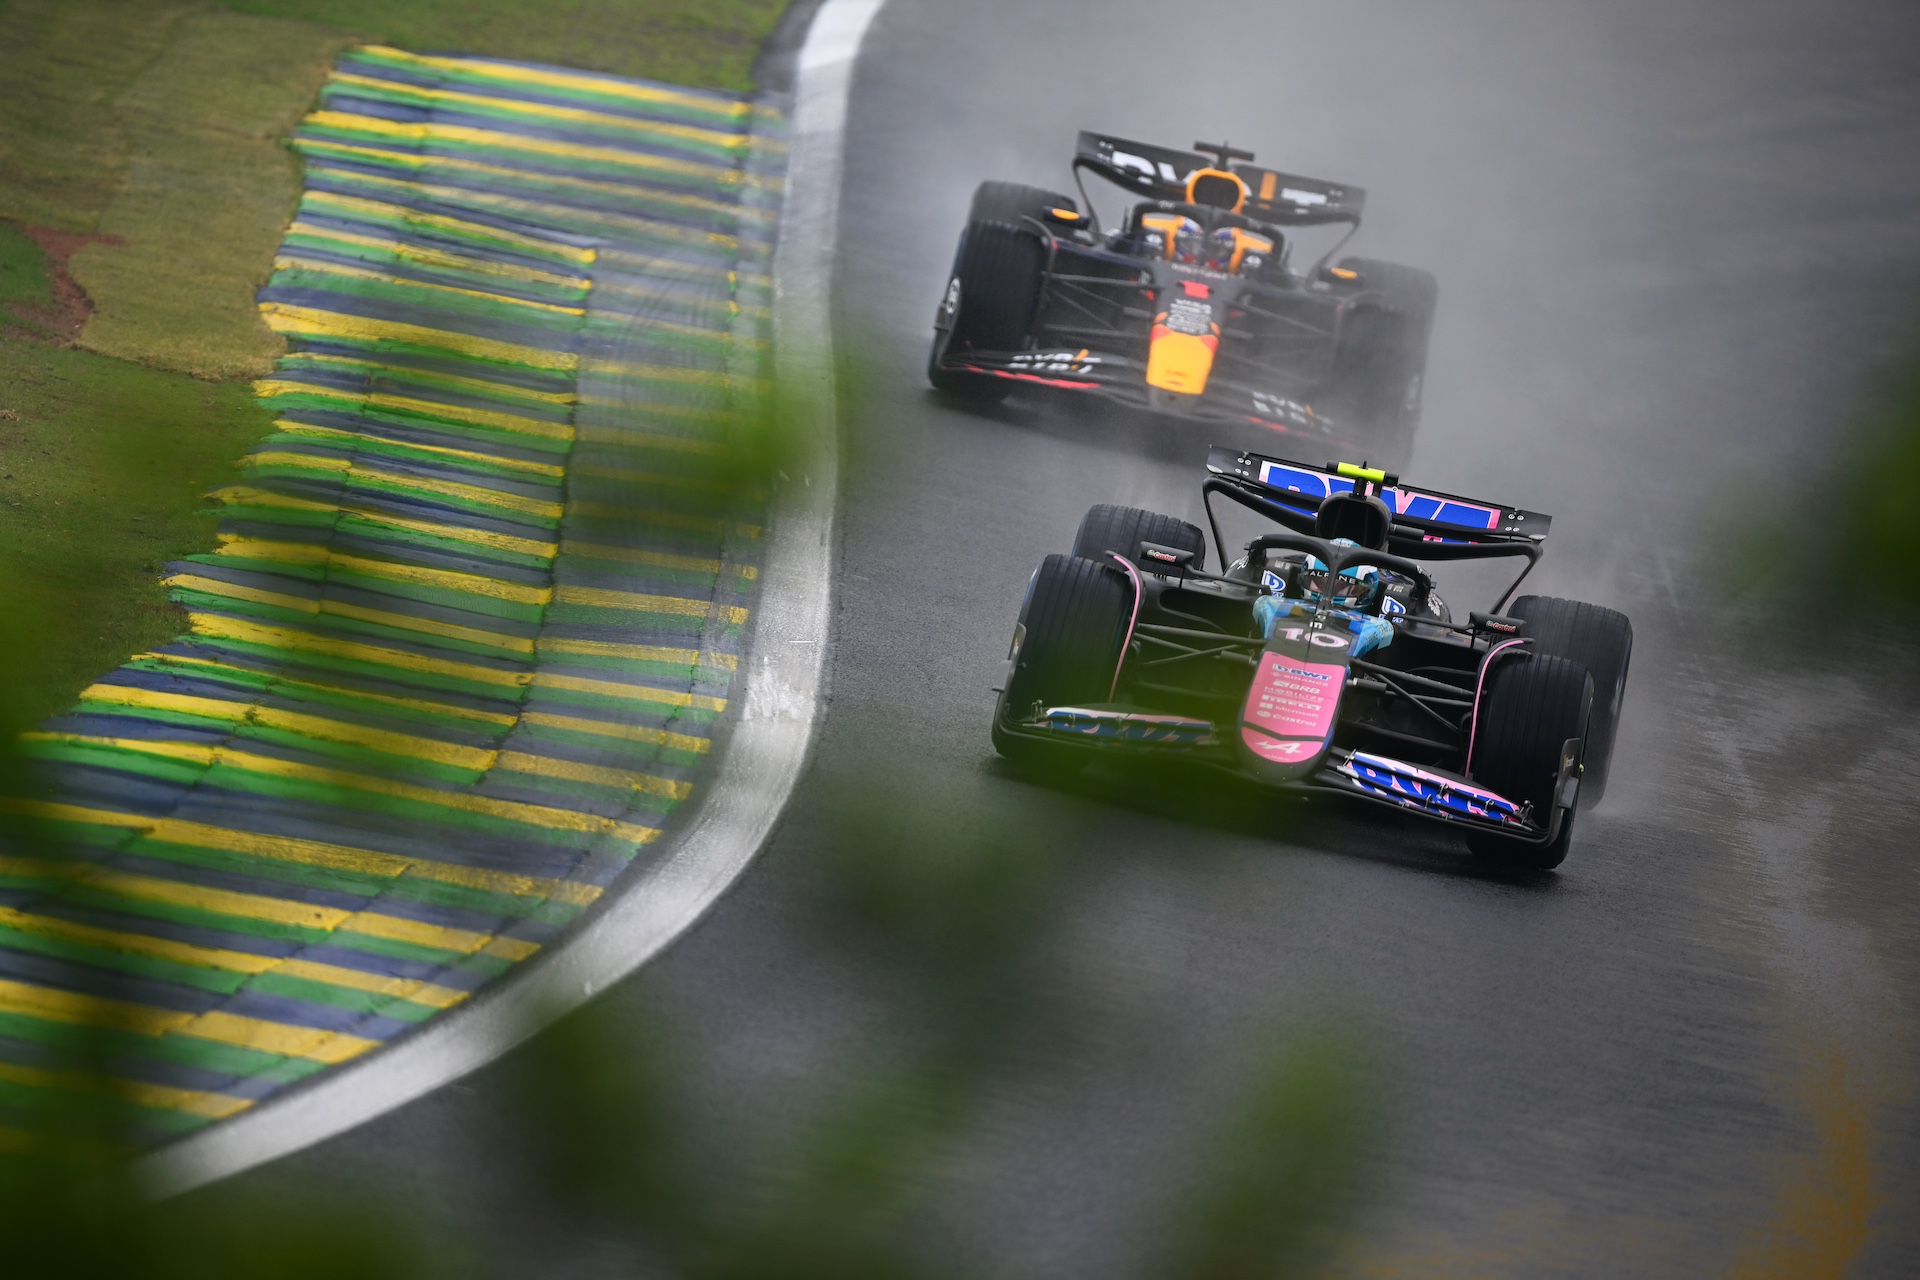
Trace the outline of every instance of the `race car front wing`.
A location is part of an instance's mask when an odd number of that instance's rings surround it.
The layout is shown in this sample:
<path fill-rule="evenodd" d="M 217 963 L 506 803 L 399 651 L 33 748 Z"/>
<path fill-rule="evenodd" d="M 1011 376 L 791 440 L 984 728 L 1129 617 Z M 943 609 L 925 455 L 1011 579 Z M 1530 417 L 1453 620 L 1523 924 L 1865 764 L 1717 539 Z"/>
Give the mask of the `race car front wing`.
<path fill-rule="evenodd" d="M 1286 435 L 1349 451 L 1361 446 L 1349 438 L 1339 422 L 1316 411 L 1312 406 L 1277 393 L 1257 389 L 1216 374 L 1204 392 L 1192 396 L 1164 392 L 1147 385 L 1147 364 L 1129 357 L 1086 349 L 1054 349 L 1028 352 L 948 351 L 940 359 L 941 368 L 1069 391 L 1096 394 L 1124 404 L 1200 422 L 1249 423 Z"/>
<path fill-rule="evenodd" d="M 1332 793 L 1390 807 L 1407 813 L 1532 844 L 1548 844 L 1557 838 L 1564 818 L 1577 801 L 1582 743 L 1572 738 L 1563 746 L 1552 812 L 1542 818 L 1527 804 L 1518 804 L 1465 779 L 1374 753 L 1329 747 L 1320 768 L 1305 777 L 1266 785 L 1282 791 Z M 1114 750 L 1142 757 L 1177 757 L 1245 777 L 1238 760 L 1211 721 L 1106 707 L 1050 707 L 1027 722 L 1006 722 L 1002 728 L 1023 737 Z"/>

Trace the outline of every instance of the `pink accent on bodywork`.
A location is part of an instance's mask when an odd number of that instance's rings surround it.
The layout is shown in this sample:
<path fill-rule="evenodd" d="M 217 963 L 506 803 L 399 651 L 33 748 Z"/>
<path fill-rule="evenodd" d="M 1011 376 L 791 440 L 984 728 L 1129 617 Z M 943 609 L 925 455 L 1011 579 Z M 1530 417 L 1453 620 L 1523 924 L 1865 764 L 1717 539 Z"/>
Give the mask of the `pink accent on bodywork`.
<path fill-rule="evenodd" d="M 1143 584 L 1133 563 L 1125 556 L 1109 551 L 1110 555 L 1126 572 L 1134 588 L 1134 604 L 1122 650 L 1117 663 L 1109 693 L 1109 701 L 1113 700 L 1117 693 L 1117 688 L 1121 673 L 1135 630 L 1144 592 Z"/>
<path fill-rule="evenodd" d="M 1469 745 L 1465 763 L 1468 770 L 1472 769 L 1473 749 L 1477 734 L 1478 720 L 1487 672 L 1495 660 L 1504 652 L 1514 647 L 1527 643 L 1526 639 L 1515 639 L 1502 642 L 1492 647 L 1482 662 L 1477 676 L 1472 719 L 1470 725 Z"/>
<path fill-rule="evenodd" d="M 1346 673 L 1345 665 L 1299 661 L 1271 651 L 1263 653 L 1249 691 L 1242 715 L 1243 722 L 1274 737 L 1313 739 L 1323 743 L 1330 734 Z"/>

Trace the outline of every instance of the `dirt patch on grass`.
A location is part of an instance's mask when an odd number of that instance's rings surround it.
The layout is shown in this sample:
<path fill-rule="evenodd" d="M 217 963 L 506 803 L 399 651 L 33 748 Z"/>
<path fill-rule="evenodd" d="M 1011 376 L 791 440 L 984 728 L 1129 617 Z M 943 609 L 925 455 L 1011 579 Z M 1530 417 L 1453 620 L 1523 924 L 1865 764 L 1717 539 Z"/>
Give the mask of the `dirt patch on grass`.
<path fill-rule="evenodd" d="M 119 236 L 79 233 L 44 227 L 26 226 L 18 230 L 43 254 L 44 299 L 11 302 L 7 319 L 15 326 L 24 328 L 33 336 L 66 344 L 74 341 L 94 311 L 92 301 L 71 274 L 68 263 L 74 253 L 92 243 L 123 244 Z"/>
<path fill-rule="evenodd" d="M 253 305 L 300 194 L 299 163 L 280 141 L 308 109 L 346 35 L 304 22 L 211 9 L 179 18 L 163 47 L 114 99 L 113 107 L 129 144 L 127 162 L 97 225 L 117 241 L 96 240 L 73 255 L 70 273 L 97 305 L 78 337 L 79 345 L 106 354 L 208 378 L 257 377 L 269 371 L 283 344 L 263 323 Z"/>

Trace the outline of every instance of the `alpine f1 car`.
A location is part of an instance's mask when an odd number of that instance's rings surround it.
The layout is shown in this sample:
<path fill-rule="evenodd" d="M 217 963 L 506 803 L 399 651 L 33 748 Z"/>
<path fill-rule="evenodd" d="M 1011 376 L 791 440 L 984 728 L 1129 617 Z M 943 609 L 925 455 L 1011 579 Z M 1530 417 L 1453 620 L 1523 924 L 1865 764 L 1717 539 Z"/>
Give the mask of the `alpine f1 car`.
<path fill-rule="evenodd" d="M 1418 418 L 1437 284 L 1426 271 L 1362 257 L 1331 261 L 1359 227 L 1365 193 L 1358 188 L 1253 167 L 1253 153 L 1199 142 L 1191 153 L 1081 132 L 1072 167 L 1085 209 L 1063 194 L 1016 184 L 989 181 L 978 187 L 936 318 L 928 375 L 936 388 L 959 397 L 995 402 L 1023 383 L 1094 393 L 1164 414 L 1215 422 L 1250 423 L 1395 465 L 1408 454 Z M 1088 171 L 1139 197 L 1115 228 L 1104 230 L 1085 193 Z M 1344 225 L 1347 231 L 1316 262 L 1295 270 L 1292 229 Z"/>
<path fill-rule="evenodd" d="M 1514 593 L 1541 554 L 1551 519 L 1538 513 L 1409 486 L 1383 471 L 1342 463 L 1322 467 L 1215 446 L 1210 453 L 1202 496 L 1216 551 L 1225 561 L 1216 497 L 1251 511 L 1262 531 L 1218 574 L 1205 571 L 1206 535 L 1184 520 L 1133 508 L 1096 505 L 1081 523 L 1071 555 L 1047 555 L 1031 578 L 1000 685 L 991 734 L 997 751 L 1017 763 L 1074 768 L 1103 753 L 1145 759 L 1184 757 L 1284 791 L 1332 793 L 1389 806 L 1457 828 L 1482 858 L 1536 868 L 1556 867 L 1566 855 L 1578 803 L 1596 803 L 1604 789 L 1632 648 L 1628 617 L 1588 603 Z M 1493 609 L 1456 621 L 1436 590 L 1425 562 L 1506 556 L 1527 562 Z"/>

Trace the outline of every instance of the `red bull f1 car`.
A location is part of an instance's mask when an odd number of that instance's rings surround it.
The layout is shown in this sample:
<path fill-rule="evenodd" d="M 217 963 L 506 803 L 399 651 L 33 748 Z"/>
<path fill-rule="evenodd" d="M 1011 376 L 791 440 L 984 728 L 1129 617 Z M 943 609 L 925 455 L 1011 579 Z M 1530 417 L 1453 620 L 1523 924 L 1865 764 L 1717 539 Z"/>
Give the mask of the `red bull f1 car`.
<path fill-rule="evenodd" d="M 995 748 L 1017 764 L 1071 770 L 1102 754 L 1143 759 L 1185 758 L 1282 791 L 1336 793 L 1453 826 L 1480 858 L 1531 868 L 1557 867 L 1566 855 L 1577 808 L 1597 802 L 1604 790 L 1632 651 L 1632 628 L 1625 614 L 1582 602 L 1514 593 L 1543 550 L 1551 519 L 1539 513 L 1410 486 L 1384 471 L 1348 464 L 1313 465 L 1214 446 L 1202 495 L 1222 571 L 1207 572 L 1207 535 L 1185 520 L 1132 508 L 1096 505 L 1081 523 L 1071 554 L 1046 556 L 1030 580 L 999 689 L 991 730 Z M 1493 609 L 1456 621 L 1427 570 L 1430 562 L 1510 556 L 1526 564 Z M 1228 561 L 1216 499 L 1249 511 L 1262 529 Z"/>
<path fill-rule="evenodd" d="M 1163 414 L 1210 422 L 1250 423 L 1329 451 L 1349 451 L 1395 467 L 1408 455 L 1419 414 L 1437 284 L 1424 270 L 1366 258 L 1332 259 L 1360 225 L 1365 193 L 1358 188 L 1254 167 L 1251 152 L 1201 142 L 1186 152 L 1082 132 L 1072 166 L 1082 203 L 1045 189 L 992 181 L 978 187 L 937 314 L 928 373 L 933 386 L 956 397 L 996 402 L 1021 384 L 1092 393 Z M 1104 227 L 1087 199 L 1084 174 L 1092 172 L 1136 198 L 1115 227 Z M 1294 263 L 1294 232 L 1321 226 L 1347 229 L 1315 262 Z"/>

